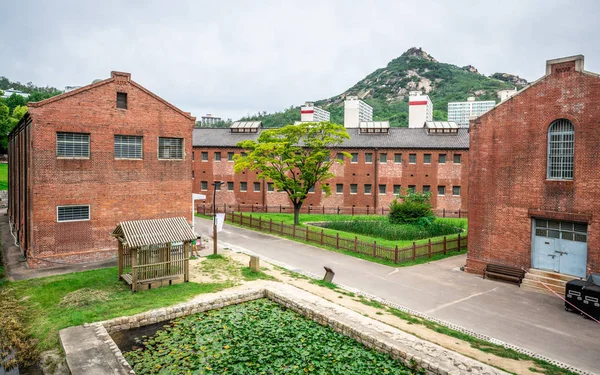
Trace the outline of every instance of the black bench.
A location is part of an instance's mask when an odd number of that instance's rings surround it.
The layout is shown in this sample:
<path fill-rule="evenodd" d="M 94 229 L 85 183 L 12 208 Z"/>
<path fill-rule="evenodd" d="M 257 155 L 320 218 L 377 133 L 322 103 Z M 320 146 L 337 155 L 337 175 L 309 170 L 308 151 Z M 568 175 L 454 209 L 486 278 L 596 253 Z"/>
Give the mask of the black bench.
<path fill-rule="evenodd" d="M 486 268 L 484 271 L 483 277 L 485 280 L 486 276 L 493 276 L 499 278 L 516 282 L 520 286 L 525 274 L 525 271 L 521 269 L 509 266 L 493 264 L 487 264 Z"/>

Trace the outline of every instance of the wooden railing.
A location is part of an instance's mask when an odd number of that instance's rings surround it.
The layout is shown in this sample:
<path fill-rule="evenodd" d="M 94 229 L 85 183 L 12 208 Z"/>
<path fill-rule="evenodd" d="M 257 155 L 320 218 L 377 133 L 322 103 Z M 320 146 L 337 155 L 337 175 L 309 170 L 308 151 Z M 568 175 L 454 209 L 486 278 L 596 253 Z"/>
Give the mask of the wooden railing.
<path fill-rule="evenodd" d="M 341 237 L 337 231 L 335 235 L 326 233 L 323 229 L 310 226 L 304 227 L 277 222 L 271 219 L 265 220 L 260 217 L 255 217 L 241 213 L 230 212 L 226 216 L 226 220 L 232 223 L 265 232 L 301 240 L 306 242 L 370 256 L 376 258 L 385 259 L 397 263 L 424 258 L 430 258 L 434 255 L 467 249 L 468 236 L 459 234 L 456 238 L 448 239 L 444 236 L 442 241 L 432 242 L 430 238 L 426 244 L 417 244 L 413 242 L 412 246 L 399 248 L 396 244 L 395 248 L 378 245 L 377 241 L 369 242 L 360 241 L 356 236 L 352 239 Z"/>
<path fill-rule="evenodd" d="M 242 212 L 251 213 L 249 212 L 266 213 L 294 213 L 293 206 L 279 205 L 259 205 L 225 204 L 217 205 L 214 209 L 212 204 L 196 204 L 196 213 L 209 215 L 215 212 L 221 213 Z M 299 212 L 303 214 L 323 214 L 346 215 L 385 215 L 389 214 L 389 207 L 382 207 L 378 208 L 368 207 L 360 207 L 320 206 L 316 207 L 310 206 L 303 206 Z M 439 217 L 445 217 L 466 218 L 468 212 L 460 209 L 456 210 L 438 209 L 434 209 L 434 214 Z"/>

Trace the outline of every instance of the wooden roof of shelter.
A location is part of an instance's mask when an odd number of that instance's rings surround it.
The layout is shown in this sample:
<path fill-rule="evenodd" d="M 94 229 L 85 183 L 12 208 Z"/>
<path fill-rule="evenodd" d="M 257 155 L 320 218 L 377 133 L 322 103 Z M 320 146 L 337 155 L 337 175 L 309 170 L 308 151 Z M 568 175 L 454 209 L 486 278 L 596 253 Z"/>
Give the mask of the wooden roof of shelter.
<path fill-rule="evenodd" d="M 143 220 L 127 221 L 119 223 L 111 235 L 118 238 L 122 238 L 124 243 L 131 248 L 135 248 L 143 246 L 176 242 L 192 241 L 196 239 L 196 235 L 192 230 L 190 225 L 183 216 L 172 218 Z"/>

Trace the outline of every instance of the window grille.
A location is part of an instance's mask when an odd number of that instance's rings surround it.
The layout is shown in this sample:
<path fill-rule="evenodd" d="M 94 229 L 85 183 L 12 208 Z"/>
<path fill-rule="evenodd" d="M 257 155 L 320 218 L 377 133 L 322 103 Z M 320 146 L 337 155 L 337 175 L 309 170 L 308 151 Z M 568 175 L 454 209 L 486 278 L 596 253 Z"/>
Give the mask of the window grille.
<path fill-rule="evenodd" d="M 159 142 L 158 159 L 183 159 L 183 138 L 165 138 L 159 137 Z"/>
<path fill-rule="evenodd" d="M 364 194 L 371 194 L 372 190 L 372 185 L 370 184 L 364 184 Z"/>
<path fill-rule="evenodd" d="M 260 183 L 258 182 L 254 182 L 253 186 L 254 188 L 254 192 L 260 192 Z"/>
<path fill-rule="evenodd" d="M 454 154 L 453 158 L 454 158 L 453 162 L 456 164 L 461 164 L 461 154 Z"/>
<path fill-rule="evenodd" d="M 424 154 L 424 164 L 431 164 L 431 154 Z"/>
<path fill-rule="evenodd" d="M 208 161 L 208 152 L 201 152 L 201 157 L 202 161 Z"/>
<path fill-rule="evenodd" d="M 430 185 L 424 185 L 423 188 L 423 193 L 429 193 L 431 190 Z"/>
<path fill-rule="evenodd" d="M 117 108 L 122 109 L 127 109 L 127 93 L 117 93 L 117 103 L 116 101 Z"/>
<path fill-rule="evenodd" d="M 221 161 L 221 152 L 215 152 L 214 155 L 214 160 L 217 161 Z"/>
<path fill-rule="evenodd" d="M 227 182 L 227 190 L 229 191 L 233 191 L 234 189 L 234 182 Z"/>
<path fill-rule="evenodd" d="M 200 189 L 203 191 L 207 191 L 208 189 L 208 182 L 206 181 L 201 181 Z"/>
<path fill-rule="evenodd" d="M 357 184 L 350 184 L 350 193 L 353 194 L 357 194 Z"/>
<path fill-rule="evenodd" d="M 57 221 L 60 222 L 79 221 L 83 221 L 90 220 L 90 205 L 74 205 L 70 206 L 57 206 Z"/>
<path fill-rule="evenodd" d="M 386 194 L 386 190 L 387 186 L 385 185 L 379 185 L 379 194 L 385 195 Z"/>
<path fill-rule="evenodd" d="M 588 229 L 586 223 L 569 222 L 541 219 L 535 219 L 535 232 L 536 236 L 555 238 L 562 238 L 562 239 L 580 242 L 587 242 Z"/>
<path fill-rule="evenodd" d="M 453 186 L 453 195 L 456 196 L 460 196 L 460 186 Z"/>
<path fill-rule="evenodd" d="M 441 196 L 445 195 L 445 186 L 438 186 L 438 195 L 442 195 Z"/>
<path fill-rule="evenodd" d="M 274 192 L 274 184 L 272 182 L 268 182 L 267 185 L 267 191 L 270 192 Z"/>
<path fill-rule="evenodd" d="M 73 133 L 57 132 L 57 157 L 77 157 L 90 158 L 90 135 L 81 133 Z"/>
<path fill-rule="evenodd" d="M 242 192 L 246 192 L 247 190 L 247 182 L 240 182 L 240 191 Z"/>
<path fill-rule="evenodd" d="M 343 193 L 343 184 L 336 184 L 336 193 L 340 194 Z"/>
<path fill-rule="evenodd" d="M 358 153 L 351 153 L 351 163 L 357 163 L 358 161 Z"/>
<path fill-rule="evenodd" d="M 114 148 L 115 158 L 132 159 L 142 159 L 142 136 L 116 135 L 114 137 Z"/>
<path fill-rule="evenodd" d="M 573 180 L 574 156 L 574 128 L 571 122 L 565 119 L 561 119 L 553 122 L 550 126 L 548 132 L 548 147 L 547 176 L 548 179 L 564 180 Z"/>
<path fill-rule="evenodd" d="M 401 185 L 393 185 L 393 194 L 396 195 L 400 194 L 401 192 Z"/>
<path fill-rule="evenodd" d="M 446 163 L 446 159 L 447 155 L 445 154 L 439 154 L 439 158 L 438 160 L 439 164 L 444 164 Z"/>
<path fill-rule="evenodd" d="M 402 155 L 401 153 L 398 153 L 394 154 L 394 163 L 402 163 Z"/>
<path fill-rule="evenodd" d="M 380 155 L 380 163 L 387 163 L 387 153 L 383 153 L 381 154 Z"/>
<path fill-rule="evenodd" d="M 411 164 L 415 164 L 416 162 L 416 154 L 409 154 L 409 163 Z"/>
<path fill-rule="evenodd" d="M 228 161 L 233 161 L 234 153 L 235 152 L 228 152 Z"/>
<path fill-rule="evenodd" d="M 366 153 L 365 156 L 365 162 L 368 163 L 372 163 L 373 158 L 373 154 L 371 153 Z"/>

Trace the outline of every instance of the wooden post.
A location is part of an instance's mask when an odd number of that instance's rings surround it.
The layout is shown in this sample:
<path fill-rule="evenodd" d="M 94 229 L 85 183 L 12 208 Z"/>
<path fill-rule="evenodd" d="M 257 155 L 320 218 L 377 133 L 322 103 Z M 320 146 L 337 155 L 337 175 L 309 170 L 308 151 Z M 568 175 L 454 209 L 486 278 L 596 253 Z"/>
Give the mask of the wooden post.
<path fill-rule="evenodd" d="M 296 238 L 296 226 L 294 223 L 292 226 L 292 237 L 295 238 Z"/>
<path fill-rule="evenodd" d="M 354 216 L 354 206 L 352 206 L 352 208 L 351 215 Z"/>
<path fill-rule="evenodd" d="M 272 218 L 270 218 L 269 223 L 269 232 L 272 232 Z"/>
<path fill-rule="evenodd" d="M 309 240 L 309 228 L 311 227 L 307 226 L 305 227 L 306 233 L 306 238 L 305 238 L 308 243 Z"/>
<path fill-rule="evenodd" d="M 249 224 L 250 228 L 252 228 L 253 220 L 253 218 L 251 214 L 250 216 L 250 223 Z"/>
<path fill-rule="evenodd" d="M 238 204 L 238 210 L 237 211 L 241 213 L 240 206 L 239 202 Z"/>
<path fill-rule="evenodd" d="M 443 254 L 445 255 L 447 252 L 447 243 L 446 236 L 444 236 L 443 241 Z"/>
<path fill-rule="evenodd" d="M 461 249 L 461 240 L 460 233 L 458 234 L 457 245 L 457 250 L 460 251 Z"/>
<path fill-rule="evenodd" d="M 340 209 L 338 205 L 337 208 L 337 215 L 340 215 Z"/>
<path fill-rule="evenodd" d="M 336 232 L 336 248 L 339 249 L 339 232 Z"/>
<path fill-rule="evenodd" d="M 458 212 L 458 217 L 461 218 L 461 209 L 459 209 Z"/>
<path fill-rule="evenodd" d="M 429 239 L 428 242 L 428 257 L 431 258 L 432 254 L 432 250 L 431 239 Z"/>
<path fill-rule="evenodd" d="M 399 253 L 398 245 L 396 244 L 395 248 L 394 261 L 397 264 L 398 263 Z"/>
<path fill-rule="evenodd" d="M 259 217 L 259 230 L 262 231 L 262 217 Z"/>
<path fill-rule="evenodd" d="M 445 218 L 445 208 L 443 208 L 443 218 Z"/>
<path fill-rule="evenodd" d="M 325 206 L 323 205 L 322 207 L 323 211 L 323 216 L 325 213 Z"/>
<path fill-rule="evenodd" d="M 323 228 L 321 231 L 320 244 L 323 245 L 324 239 L 324 233 Z"/>
<path fill-rule="evenodd" d="M 354 243 L 354 252 L 357 252 L 357 236 L 355 236 Z"/>
<path fill-rule="evenodd" d="M 377 256 L 376 252 L 377 248 L 376 240 L 374 240 L 373 249 L 373 257 L 376 257 Z"/>
<path fill-rule="evenodd" d="M 132 270 L 132 291 L 135 292 L 137 291 L 138 269 L 137 271 L 137 248 L 132 248 L 131 250 L 130 248 Z"/>
<path fill-rule="evenodd" d="M 189 282 L 189 253 L 190 255 L 189 248 L 192 242 L 187 242 L 183 244 L 184 250 L 184 282 Z"/>
<path fill-rule="evenodd" d="M 368 216 L 369 212 L 369 206 L 367 206 L 367 212 L 366 212 Z"/>
<path fill-rule="evenodd" d="M 123 271 L 123 247 L 122 243 L 119 238 L 118 241 L 118 279 L 120 279 Z"/>
<path fill-rule="evenodd" d="M 279 208 L 279 212 L 282 213 L 282 206 L 280 203 Z"/>
<path fill-rule="evenodd" d="M 413 242 L 412 255 L 413 260 L 417 259 L 416 258 L 416 242 Z"/>

